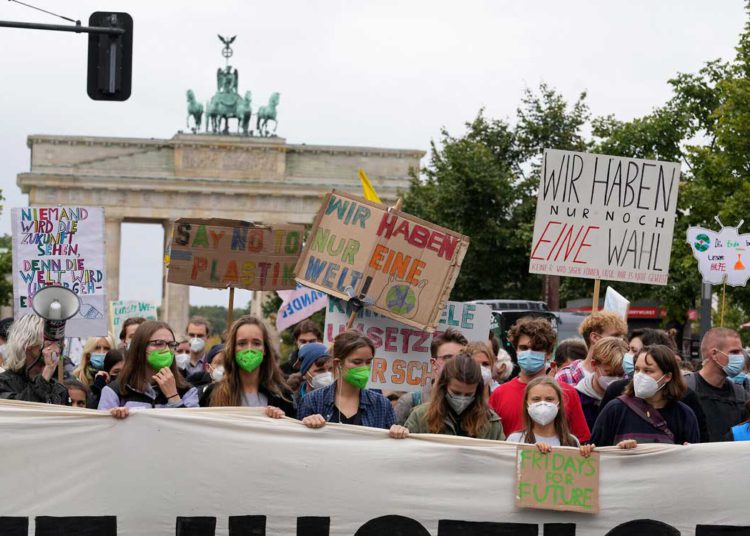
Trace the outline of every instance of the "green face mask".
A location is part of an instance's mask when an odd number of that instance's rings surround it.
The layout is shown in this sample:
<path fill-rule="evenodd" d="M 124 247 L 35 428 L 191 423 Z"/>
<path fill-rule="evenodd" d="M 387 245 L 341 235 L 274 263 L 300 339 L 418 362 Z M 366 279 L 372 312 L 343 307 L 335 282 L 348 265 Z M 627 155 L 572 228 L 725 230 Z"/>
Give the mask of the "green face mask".
<path fill-rule="evenodd" d="M 349 368 L 344 375 L 344 380 L 356 387 L 360 389 L 364 389 L 368 383 L 371 373 L 371 366 L 360 366 L 362 367 Z"/>
<path fill-rule="evenodd" d="M 250 373 L 257 369 L 263 361 L 263 351 L 255 349 L 247 349 L 236 352 L 236 361 L 242 369 Z"/>
<path fill-rule="evenodd" d="M 152 351 L 147 354 L 147 363 L 156 371 L 158 371 L 165 367 L 170 367 L 174 359 L 173 353 L 167 348 Z"/>

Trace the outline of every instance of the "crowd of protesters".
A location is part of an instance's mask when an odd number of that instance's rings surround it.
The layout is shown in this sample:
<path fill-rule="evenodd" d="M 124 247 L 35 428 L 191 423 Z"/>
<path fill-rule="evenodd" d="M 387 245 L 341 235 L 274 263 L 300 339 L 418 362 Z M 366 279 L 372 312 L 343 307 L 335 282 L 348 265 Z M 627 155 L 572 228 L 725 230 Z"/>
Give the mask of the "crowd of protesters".
<path fill-rule="evenodd" d="M 269 418 L 292 417 L 311 429 L 335 423 L 387 429 L 393 438 L 406 438 L 411 433 L 430 433 L 534 444 L 544 453 L 554 446 L 576 446 L 585 457 L 597 446 L 635 447 L 640 443 L 689 444 L 703 442 L 750 440 L 749 359 L 735 330 L 715 327 L 706 333 L 700 344 L 701 366 L 696 372 L 680 355 L 672 337 L 662 330 L 644 329 L 628 332 L 626 322 L 613 312 L 596 312 L 585 318 L 579 328 L 581 339 L 558 340 L 553 326 L 545 318 L 520 318 L 507 334 L 515 360 L 492 337 L 484 341 L 470 341 L 452 327 L 434 337 L 430 349 L 430 372 L 420 389 L 407 393 L 390 393 L 368 388 L 376 348 L 364 333 L 349 329 L 337 335 L 330 346 L 323 344 L 320 329 L 310 320 L 298 324 L 293 331 L 295 349 L 283 364 L 269 330 L 261 319 L 246 315 L 232 323 L 223 343 L 206 348 L 212 335 L 210 323 L 202 317 L 191 318 L 181 334 L 166 323 L 136 318 L 125 320 L 118 342 L 113 335 L 88 338 L 77 366 L 65 358 L 63 383 L 56 381 L 61 345 L 43 339 L 44 320 L 34 315 L 0 321 L 0 398 L 98 409 L 124 420 L 134 408 L 175 408 L 236 406 L 260 407 Z"/>

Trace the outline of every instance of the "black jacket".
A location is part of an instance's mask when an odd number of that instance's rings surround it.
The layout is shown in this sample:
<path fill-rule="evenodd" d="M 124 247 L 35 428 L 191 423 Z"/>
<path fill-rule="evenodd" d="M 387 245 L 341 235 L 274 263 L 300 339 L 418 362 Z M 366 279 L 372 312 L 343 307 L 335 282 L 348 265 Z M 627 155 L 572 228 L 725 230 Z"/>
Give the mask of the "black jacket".
<path fill-rule="evenodd" d="M 258 391 L 268 399 L 268 405 L 276 407 L 282 410 L 287 417 L 296 418 L 297 414 L 296 410 L 292 401 L 293 397 L 291 391 L 284 392 L 284 399 L 271 393 L 261 386 Z M 216 385 L 216 383 L 212 383 L 204 390 L 200 398 L 200 407 L 209 407 L 212 392 Z"/>
<path fill-rule="evenodd" d="M 52 404 L 63 405 L 69 405 L 69 399 L 68 392 L 65 386 L 59 383 L 53 378 L 49 381 L 45 380 L 42 374 L 38 374 L 33 380 L 29 380 L 27 376 L 8 370 L 0 374 L 0 399 L 8 399 Z"/>

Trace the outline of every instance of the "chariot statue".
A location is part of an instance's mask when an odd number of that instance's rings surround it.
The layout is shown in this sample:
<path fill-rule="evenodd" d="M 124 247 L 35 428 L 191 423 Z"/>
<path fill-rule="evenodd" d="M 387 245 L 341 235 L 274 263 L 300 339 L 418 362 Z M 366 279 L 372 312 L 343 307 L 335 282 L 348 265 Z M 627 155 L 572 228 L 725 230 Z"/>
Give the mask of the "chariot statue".
<path fill-rule="evenodd" d="M 222 54 L 226 61 L 225 67 L 217 69 L 216 78 L 216 92 L 205 107 L 205 127 L 207 133 L 230 135 L 230 119 L 237 119 L 237 134 L 254 135 L 256 131 L 250 130 L 252 113 L 252 92 L 246 91 L 242 97 L 239 92 L 239 71 L 228 63 L 233 54 L 231 46 L 237 36 L 227 37 L 219 35 L 219 39 L 224 45 Z M 276 111 L 279 101 L 279 93 L 275 92 L 271 96 L 267 105 L 261 106 L 257 113 L 256 124 L 257 134 L 261 136 L 275 136 L 277 126 Z M 188 90 L 188 126 L 194 134 L 200 130 L 204 112 L 204 108 L 197 100 L 192 90 Z M 273 121 L 273 132 L 269 128 L 269 121 Z M 191 127 L 190 117 L 194 119 Z"/>

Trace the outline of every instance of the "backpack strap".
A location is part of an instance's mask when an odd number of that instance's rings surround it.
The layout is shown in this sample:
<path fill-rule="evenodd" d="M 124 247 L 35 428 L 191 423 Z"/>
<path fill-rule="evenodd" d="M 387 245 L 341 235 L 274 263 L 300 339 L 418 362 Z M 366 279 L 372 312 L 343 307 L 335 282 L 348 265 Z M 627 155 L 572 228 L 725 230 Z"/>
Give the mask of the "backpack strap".
<path fill-rule="evenodd" d="M 747 393 L 742 385 L 735 383 L 728 379 L 727 380 L 733 387 L 733 392 L 735 400 L 741 407 L 746 402 L 747 398 Z M 691 390 L 696 391 L 696 380 L 695 375 L 697 374 L 692 372 L 682 376 L 685 380 L 687 385 Z"/>
<path fill-rule="evenodd" d="M 626 395 L 622 395 L 618 398 L 637 415 L 652 426 L 661 432 L 674 443 L 674 434 L 668 427 L 666 421 L 659 411 L 651 406 L 643 400 L 637 397 L 633 397 Z"/>

